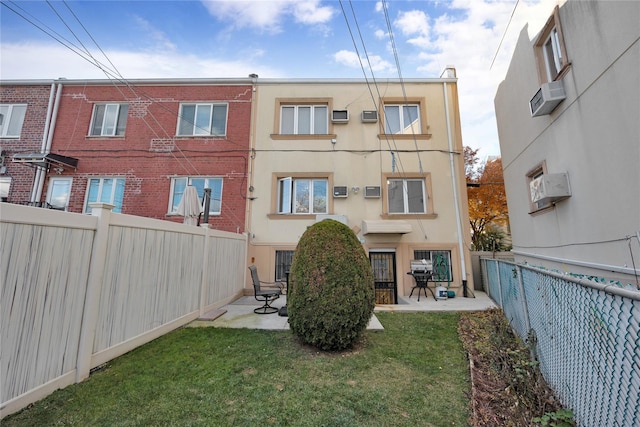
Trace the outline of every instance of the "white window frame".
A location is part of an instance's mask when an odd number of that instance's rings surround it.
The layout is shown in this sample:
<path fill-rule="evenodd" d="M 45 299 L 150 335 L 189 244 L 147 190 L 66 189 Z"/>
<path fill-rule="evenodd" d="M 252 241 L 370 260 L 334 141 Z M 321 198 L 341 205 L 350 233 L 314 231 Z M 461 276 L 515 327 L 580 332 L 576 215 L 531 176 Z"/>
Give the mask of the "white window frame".
<path fill-rule="evenodd" d="M 563 68 L 563 61 L 558 32 L 557 28 L 555 27 L 551 29 L 549 36 L 546 39 L 542 46 L 543 57 L 545 62 L 545 66 L 547 77 L 549 82 L 553 81 Z"/>
<path fill-rule="evenodd" d="M 63 209 L 67 212 L 69 203 L 72 185 L 72 177 L 53 177 L 49 179 L 49 180 L 46 198 L 46 202 L 55 207 L 56 208 Z M 62 204 L 58 203 L 54 203 L 53 197 L 55 196 L 55 192 L 56 186 L 62 184 L 66 187 L 66 193 Z"/>
<path fill-rule="evenodd" d="M 277 214 L 305 215 L 310 214 L 326 214 L 329 210 L 329 198 L 328 194 L 329 182 L 328 178 L 307 178 L 301 177 L 299 178 L 286 177 L 278 179 Z M 314 201 L 315 197 L 315 183 L 324 183 L 325 188 L 324 203 L 324 210 L 316 209 Z M 299 201 L 297 197 L 298 191 L 298 184 L 302 184 L 303 181 L 308 183 L 308 189 L 307 196 L 308 204 L 303 205 L 298 203 Z"/>
<path fill-rule="evenodd" d="M 27 104 L 0 104 L 0 138 L 20 138 L 24 120 L 26 116 Z M 9 133 L 11 128 L 17 129 L 17 133 Z"/>
<path fill-rule="evenodd" d="M 123 205 L 126 182 L 125 178 L 121 177 L 92 177 L 88 179 L 83 211 L 85 214 L 90 214 L 92 210 L 88 203 L 94 203 L 95 201 L 89 202 L 89 199 L 92 181 L 98 181 L 98 186 L 97 201 L 114 205 L 113 212 L 121 214 Z M 107 199 L 103 196 L 104 184 L 106 180 L 113 180 L 114 182 L 112 186 L 111 191 Z M 120 201 L 116 200 L 116 194 L 119 182 L 122 182 L 123 187 L 122 198 Z"/>
<path fill-rule="evenodd" d="M 221 215 L 222 203 L 222 198 L 224 182 L 223 177 L 209 176 L 204 177 L 198 176 L 194 176 L 192 177 L 172 177 L 171 181 L 168 211 L 169 215 L 177 215 L 177 208 L 181 199 L 176 193 L 176 183 L 180 181 L 185 189 L 186 186 L 193 185 L 193 180 L 204 180 L 203 187 L 201 188 L 212 188 L 209 215 L 217 216 Z M 204 209 L 203 196 L 199 190 L 198 194 L 200 202 L 202 203 Z M 219 190 L 213 186 L 214 182 L 219 182 Z"/>
<path fill-rule="evenodd" d="M 387 195 L 388 211 L 390 215 L 402 215 L 427 214 L 427 199 L 426 184 L 424 179 L 418 178 L 389 178 L 387 181 Z M 410 199 L 408 182 L 420 182 L 421 186 L 422 208 L 420 211 L 411 211 L 409 200 Z M 392 211 L 391 201 L 392 203 L 391 194 L 391 190 L 390 185 L 395 182 L 396 184 L 400 183 L 402 187 L 402 191 L 403 211 Z"/>
<path fill-rule="evenodd" d="M 324 135 L 328 134 L 329 128 L 329 106 L 326 104 L 280 104 L 280 116 L 279 133 L 282 135 Z M 309 108 L 309 132 L 300 132 L 300 110 Z M 284 129 L 285 111 L 290 109 L 293 110 L 293 129 Z M 323 123 L 317 123 L 316 116 L 316 109 L 324 109 L 325 115 L 324 113 Z M 323 128 L 318 128 L 319 126 L 323 126 Z"/>
<path fill-rule="evenodd" d="M 401 135 L 420 134 L 421 132 L 421 116 L 420 118 L 421 111 L 419 103 L 384 103 L 384 111 L 385 117 L 384 126 L 385 134 Z M 399 128 L 397 132 L 393 132 L 389 125 L 390 109 L 397 109 L 397 116 L 399 123 Z M 412 117 L 406 117 L 406 109 L 410 107 L 416 109 L 417 116 L 415 121 L 408 121 Z"/>
<path fill-rule="evenodd" d="M 89 131 L 89 136 L 105 136 L 109 137 L 118 136 L 124 136 L 126 127 L 129 105 L 126 103 L 98 103 L 94 105 Z M 105 110 L 101 112 L 101 119 L 98 126 L 98 111 L 102 106 Z"/>
<path fill-rule="evenodd" d="M 186 102 L 180 104 L 180 108 L 176 132 L 176 136 L 226 136 L 229 110 L 227 103 L 203 102 Z M 224 129 L 217 133 L 214 127 L 214 116 L 217 109 L 224 107 Z M 205 116 L 200 116 L 206 118 L 208 123 L 197 125 L 197 119 L 206 107 L 211 109 L 210 113 Z M 185 118 L 184 107 L 194 107 L 194 113 L 193 117 Z"/>
<path fill-rule="evenodd" d="M 4 177 L 0 177 L 0 201 L 4 201 L 5 197 L 8 201 L 8 198 L 10 191 L 12 181 L 11 177 L 2 176 Z"/>

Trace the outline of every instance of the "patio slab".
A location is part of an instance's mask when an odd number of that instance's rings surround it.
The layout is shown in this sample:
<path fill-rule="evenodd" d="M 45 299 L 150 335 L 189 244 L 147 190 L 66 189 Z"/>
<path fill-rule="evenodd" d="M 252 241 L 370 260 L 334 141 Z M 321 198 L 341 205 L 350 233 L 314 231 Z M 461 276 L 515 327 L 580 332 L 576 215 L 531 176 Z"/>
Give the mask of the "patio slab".
<path fill-rule="evenodd" d="M 282 317 L 277 314 L 257 314 L 252 311 L 261 305 L 251 296 L 245 296 L 219 309 L 206 313 L 197 320 L 186 325 L 190 327 L 246 328 L 251 329 L 278 330 L 289 330 L 288 317 Z M 480 311 L 497 307 L 495 303 L 483 292 L 475 291 L 475 298 L 458 297 L 444 300 L 436 300 L 430 295 L 426 297 L 421 294 L 419 302 L 417 296 L 407 297 L 399 297 L 399 304 L 391 305 L 376 305 L 374 312 L 366 330 L 380 331 L 385 330 L 375 315 L 376 312 L 389 311 L 397 312 L 460 311 Z M 273 306 L 279 308 L 286 304 L 286 295 L 273 302 Z"/>

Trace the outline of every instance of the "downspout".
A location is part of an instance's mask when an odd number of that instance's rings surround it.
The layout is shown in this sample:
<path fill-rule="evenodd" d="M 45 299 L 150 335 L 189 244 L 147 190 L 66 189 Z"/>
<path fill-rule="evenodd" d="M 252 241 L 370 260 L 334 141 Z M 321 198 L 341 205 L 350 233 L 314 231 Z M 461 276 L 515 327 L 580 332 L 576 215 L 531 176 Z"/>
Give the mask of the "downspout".
<path fill-rule="evenodd" d="M 57 91 L 55 91 L 55 83 L 53 83 L 51 89 L 45 124 L 45 129 L 43 135 L 43 139 L 41 147 L 41 152 L 49 154 L 52 143 L 53 135 L 56 122 L 62 88 L 62 84 L 58 84 Z M 34 182 L 31 199 L 36 202 L 40 201 L 47 171 L 41 168 L 37 168 L 36 175 Z"/>
<path fill-rule="evenodd" d="M 463 296 L 467 298 L 467 276 L 464 252 L 464 241 L 462 233 L 461 217 L 458 193 L 458 186 L 456 177 L 454 157 L 449 108 L 447 88 L 447 83 L 446 80 L 443 84 L 443 89 L 445 109 L 445 114 L 447 126 L 447 134 L 449 153 L 450 164 L 452 179 L 453 192 L 455 201 L 454 203 L 455 209 L 458 238 L 459 251 L 462 276 Z"/>

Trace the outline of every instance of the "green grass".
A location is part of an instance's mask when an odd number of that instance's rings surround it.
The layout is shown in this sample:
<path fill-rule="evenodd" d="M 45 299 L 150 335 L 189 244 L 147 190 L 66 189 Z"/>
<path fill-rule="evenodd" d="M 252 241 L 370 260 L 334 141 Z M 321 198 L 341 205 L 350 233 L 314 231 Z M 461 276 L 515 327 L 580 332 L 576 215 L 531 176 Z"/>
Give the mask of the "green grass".
<path fill-rule="evenodd" d="M 459 318 L 457 313 L 376 313 L 386 331 L 367 333 L 353 350 L 336 353 L 326 353 L 301 345 L 290 331 L 266 331 L 239 329 L 185 328 L 173 332 L 110 362 L 84 382 L 60 390 L 20 412 L 2 420 L 2 426 L 44 426 L 63 425 L 92 426 L 241 426 L 266 425 L 291 426 L 467 426 L 469 381 L 467 360 L 456 331 Z"/>

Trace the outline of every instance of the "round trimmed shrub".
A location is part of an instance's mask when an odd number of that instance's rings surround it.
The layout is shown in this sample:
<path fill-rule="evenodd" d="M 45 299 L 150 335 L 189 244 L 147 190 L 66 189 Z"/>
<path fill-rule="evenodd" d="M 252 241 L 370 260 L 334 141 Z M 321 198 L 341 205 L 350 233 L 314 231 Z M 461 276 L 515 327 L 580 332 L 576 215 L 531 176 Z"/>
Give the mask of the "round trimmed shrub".
<path fill-rule="evenodd" d="M 301 238 L 295 252 L 290 270 L 287 306 L 290 328 L 302 341 L 323 350 L 342 350 L 352 347 L 366 328 L 374 310 L 375 302 L 374 280 L 371 265 L 359 240 L 349 227 L 337 221 L 328 219 L 317 223 L 307 229 Z"/>

